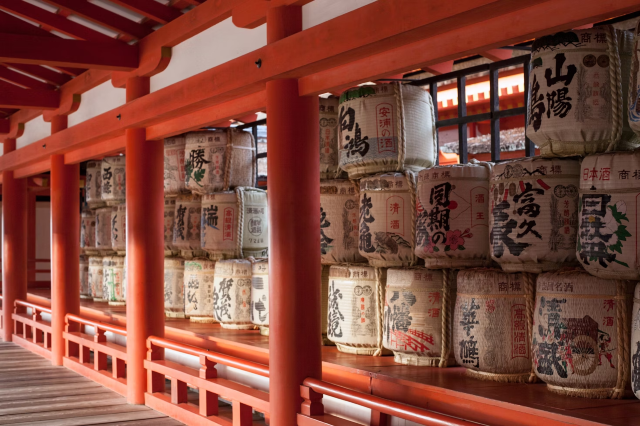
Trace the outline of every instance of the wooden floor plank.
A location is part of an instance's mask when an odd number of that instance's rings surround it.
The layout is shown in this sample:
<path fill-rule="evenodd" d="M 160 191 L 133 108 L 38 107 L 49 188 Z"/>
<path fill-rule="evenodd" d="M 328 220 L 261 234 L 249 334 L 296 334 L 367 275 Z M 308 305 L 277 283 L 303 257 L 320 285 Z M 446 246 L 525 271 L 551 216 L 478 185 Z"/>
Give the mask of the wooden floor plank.
<path fill-rule="evenodd" d="M 157 419 L 139 420 L 119 422 L 111 423 L 106 423 L 102 426 L 179 426 L 183 424 L 173 419 L 167 417 L 163 419 Z"/>
<path fill-rule="evenodd" d="M 73 426 L 96 425 L 102 425 L 108 423 L 136 420 L 153 419 L 160 419 L 167 416 L 147 408 L 147 411 L 136 411 L 132 412 L 115 414 L 99 415 L 88 417 L 83 417 L 54 420 L 47 420 L 31 422 L 13 423 L 14 425 L 27 426 L 25 425 L 42 426 Z M 132 407 L 141 407 L 139 406 L 129 406 Z"/>
<path fill-rule="evenodd" d="M 44 391 L 37 388 L 26 388 L 19 392 L 15 392 L 11 394 L 3 395 L 0 398 L 0 402 L 15 400 L 36 399 L 50 397 L 53 393 L 50 391 Z M 59 390 L 55 391 L 55 395 L 60 396 L 67 396 L 89 394 L 100 393 L 104 391 L 103 387 L 99 385 L 95 386 L 80 387 L 76 386 L 63 390 Z"/>
<path fill-rule="evenodd" d="M 47 385 L 61 384 L 78 383 L 95 383 L 90 380 L 83 377 L 79 376 L 77 377 L 58 378 L 52 379 L 43 379 L 39 380 L 36 378 L 23 381 L 19 382 L 12 382 L 2 384 L 2 389 L 14 388 L 27 387 L 35 387 Z"/>
<path fill-rule="evenodd" d="M 80 407 L 73 409 L 27 413 L 11 415 L 0 416 L 0 425 L 30 423 L 48 421 L 60 421 L 81 418 L 85 418 L 85 423 L 80 424 L 92 424 L 86 418 L 98 417 L 133 413 L 148 412 L 155 413 L 154 411 L 145 406 L 135 405 L 128 405 L 125 400 L 118 404 L 106 406 Z"/>
<path fill-rule="evenodd" d="M 19 412 L 30 412 L 28 411 L 20 411 L 10 412 L 5 410 L 25 408 L 33 412 L 42 411 L 42 407 L 58 407 L 62 404 L 72 403 L 78 405 L 84 405 L 98 401 L 110 401 L 114 403 L 118 401 L 124 401 L 126 404 L 126 399 L 118 394 L 112 392 L 107 389 L 104 393 L 81 395 L 65 396 L 59 397 L 55 396 L 48 398 L 41 398 L 37 399 L 9 401 L 0 403 L 0 415 L 11 414 L 15 414 Z"/>

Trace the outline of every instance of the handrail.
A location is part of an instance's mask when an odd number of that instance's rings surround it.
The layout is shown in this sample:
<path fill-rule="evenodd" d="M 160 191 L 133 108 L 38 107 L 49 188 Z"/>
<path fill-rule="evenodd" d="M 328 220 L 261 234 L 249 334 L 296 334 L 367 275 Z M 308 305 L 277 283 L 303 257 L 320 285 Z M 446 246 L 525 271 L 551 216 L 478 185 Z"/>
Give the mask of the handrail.
<path fill-rule="evenodd" d="M 380 412 L 424 425 L 453 426 L 472 426 L 477 424 L 445 415 L 396 402 L 368 394 L 351 390 L 319 380 L 311 378 L 304 379 L 303 385 L 308 387 L 317 393 L 340 399 L 349 402 Z"/>
<path fill-rule="evenodd" d="M 28 308 L 51 314 L 52 312 L 50 308 L 47 308 L 43 306 L 17 299 L 14 301 L 16 307 L 18 306 L 22 306 Z"/>
<path fill-rule="evenodd" d="M 148 337 L 148 342 L 156 346 L 163 348 L 175 350 L 184 353 L 200 357 L 203 356 L 214 362 L 255 374 L 266 377 L 269 377 L 269 368 L 265 365 L 222 354 L 201 349 L 191 346 L 185 345 L 169 340 L 154 336 Z"/>
<path fill-rule="evenodd" d="M 66 314 L 66 320 L 68 324 L 70 321 L 85 325 L 91 326 L 101 330 L 107 331 L 124 336 L 126 336 L 127 332 L 126 328 L 99 322 L 83 318 L 74 314 Z"/>

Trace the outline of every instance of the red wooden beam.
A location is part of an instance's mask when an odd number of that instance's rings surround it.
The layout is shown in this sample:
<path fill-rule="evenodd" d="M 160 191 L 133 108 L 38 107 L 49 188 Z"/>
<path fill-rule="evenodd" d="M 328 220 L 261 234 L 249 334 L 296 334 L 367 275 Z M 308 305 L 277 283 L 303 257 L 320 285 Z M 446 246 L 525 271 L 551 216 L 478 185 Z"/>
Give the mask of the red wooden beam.
<path fill-rule="evenodd" d="M 165 24 L 183 15 L 181 12 L 175 8 L 166 6 L 154 0 L 111 0 L 111 2 L 118 4 L 148 18 L 160 23 Z"/>
<path fill-rule="evenodd" d="M 28 89 L 24 89 L 0 80 L 0 107 L 11 108 L 53 109 L 59 107 L 60 96 L 58 92 L 50 90 Z"/>
<path fill-rule="evenodd" d="M 243 28 L 255 28 L 265 23 L 267 10 L 270 8 L 286 6 L 302 6 L 314 0 L 248 0 L 241 5 L 235 8 L 233 12 L 233 23 L 237 26 Z"/>
<path fill-rule="evenodd" d="M 56 115 L 67 115 L 77 110 L 80 104 L 81 95 L 101 84 L 109 80 L 111 72 L 107 70 L 100 70 L 92 69 L 85 72 L 81 78 L 76 78 L 59 88 L 61 100 L 59 109 L 51 111 L 45 111 L 43 115 L 44 120 L 48 122 Z"/>
<path fill-rule="evenodd" d="M 0 134 L 8 134 L 10 130 L 10 121 L 7 119 L 0 119 Z"/>
<path fill-rule="evenodd" d="M 26 89 L 31 89 L 54 90 L 55 86 L 40 81 L 25 75 L 9 69 L 5 67 L 0 66 L 0 79 L 14 84 Z"/>
<path fill-rule="evenodd" d="M 0 63 L 1 65 L 15 69 L 45 81 L 46 82 L 57 86 L 61 86 L 70 80 L 70 77 L 63 73 L 56 72 L 38 65 L 9 63 Z"/>
<path fill-rule="evenodd" d="M 72 40 L 57 38 L 10 34 L 0 34 L 2 41 L 0 45 L 0 61 L 34 64 L 93 68 L 113 70 L 129 70 L 137 68 L 138 62 L 138 56 L 137 47 L 128 45 L 124 43 L 107 43 Z"/>
<path fill-rule="evenodd" d="M 491 49 L 480 53 L 482 56 L 495 62 L 508 59 L 514 56 L 512 50 L 506 49 Z"/>

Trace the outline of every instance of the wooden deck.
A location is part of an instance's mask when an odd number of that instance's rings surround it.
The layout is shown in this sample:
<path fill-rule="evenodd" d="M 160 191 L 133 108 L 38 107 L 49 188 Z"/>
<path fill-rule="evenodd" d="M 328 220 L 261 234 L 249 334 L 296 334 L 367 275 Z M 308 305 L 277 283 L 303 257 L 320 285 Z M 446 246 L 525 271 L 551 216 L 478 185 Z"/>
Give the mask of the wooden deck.
<path fill-rule="evenodd" d="M 126 398 L 64 367 L 55 367 L 47 360 L 15 344 L 0 341 L 0 425 L 81 426 L 79 425 L 167 426 L 183 424 L 145 406 L 127 404 Z"/>

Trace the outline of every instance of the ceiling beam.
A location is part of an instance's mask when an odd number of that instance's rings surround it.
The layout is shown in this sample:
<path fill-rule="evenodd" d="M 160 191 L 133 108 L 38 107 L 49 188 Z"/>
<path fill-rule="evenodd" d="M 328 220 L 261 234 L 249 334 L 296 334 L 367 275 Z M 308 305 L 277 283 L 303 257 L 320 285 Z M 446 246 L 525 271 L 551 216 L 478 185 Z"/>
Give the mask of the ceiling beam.
<path fill-rule="evenodd" d="M 182 14 L 179 10 L 172 7 L 166 6 L 154 0 L 110 0 L 111 2 L 122 6 L 137 13 L 162 24 L 166 24 L 181 16 Z"/>
<path fill-rule="evenodd" d="M 26 89 L 30 89 L 53 90 L 56 88 L 55 86 L 35 79 L 2 66 L 0 66 L 0 79 L 14 84 Z"/>
<path fill-rule="evenodd" d="M 20 71 L 30 75 L 30 76 L 38 78 L 52 85 L 61 86 L 70 80 L 70 76 L 36 65 L 27 64 L 5 63 L 0 63 L 3 67 L 9 67 Z"/>
<path fill-rule="evenodd" d="M 57 91 L 33 89 L 23 89 L 12 84 L 0 81 L 0 107 L 7 108 L 34 109 L 54 109 L 58 107 L 60 98 Z"/>
<path fill-rule="evenodd" d="M 30 36 L 11 34 L 0 34 L 0 62 L 10 62 L 68 67 L 92 68 L 121 71 L 129 71 L 138 67 L 138 51 L 137 46 L 133 46 L 123 43 L 106 43 L 45 37 Z"/>

